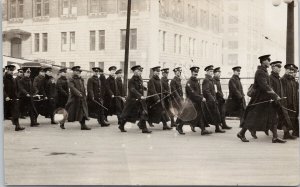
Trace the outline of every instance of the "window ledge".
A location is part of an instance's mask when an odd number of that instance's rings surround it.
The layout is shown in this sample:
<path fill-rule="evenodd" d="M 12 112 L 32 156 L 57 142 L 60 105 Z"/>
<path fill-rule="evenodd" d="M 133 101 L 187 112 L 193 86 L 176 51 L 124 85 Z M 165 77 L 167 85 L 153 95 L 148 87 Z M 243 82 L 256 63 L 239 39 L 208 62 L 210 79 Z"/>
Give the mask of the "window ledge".
<path fill-rule="evenodd" d="M 131 10 L 131 16 L 138 16 L 139 14 L 140 13 L 136 10 Z M 127 16 L 127 11 L 119 11 L 118 15 L 119 13 L 119 16 Z"/>
<path fill-rule="evenodd" d="M 49 21 L 50 17 L 48 16 L 38 16 L 40 17 L 35 17 L 34 16 L 33 21 L 38 22 Z"/>
<path fill-rule="evenodd" d="M 99 13 L 89 13 L 89 17 L 92 18 L 102 18 L 107 17 L 107 12 L 101 12 Z"/>
<path fill-rule="evenodd" d="M 23 23 L 24 19 L 25 18 L 10 18 L 9 21 L 9 23 Z"/>
<path fill-rule="evenodd" d="M 63 20 L 76 19 L 77 19 L 77 15 L 73 14 L 69 14 L 65 15 L 62 15 L 59 17 Z"/>

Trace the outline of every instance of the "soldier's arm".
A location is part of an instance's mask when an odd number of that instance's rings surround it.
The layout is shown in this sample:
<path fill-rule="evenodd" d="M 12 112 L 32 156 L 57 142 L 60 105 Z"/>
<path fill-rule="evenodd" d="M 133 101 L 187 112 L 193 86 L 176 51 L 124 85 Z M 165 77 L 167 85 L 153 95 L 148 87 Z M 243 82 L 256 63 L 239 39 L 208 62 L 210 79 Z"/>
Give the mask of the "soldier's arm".
<path fill-rule="evenodd" d="M 63 89 L 62 85 L 62 81 L 58 80 L 56 85 L 57 89 L 58 92 L 65 96 L 68 96 L 68 93 Z"/>
<path fill-rule="evenodd" d="M 157 92 L 154 85 L 154 82 L 150 79 L 148 83 L 148 94 L 150 95 L 157 94 Z M 157 101 L 161 98 L 157 95 L 156 95 L 153 97 L 155 101 Z"/>
<path fill-rule="evenodd" d="M 20 88 L 20 93 L 23 93 L 25 95 L 29 94 L 26 90 L 24 86 L 23 81 L 20 81 L 20 82 L 19 86 L 20 84 L 19 90 Z"/>
<path fill-rule="evenodd" d="M 69 84 L 70 92 L 76 96 L 78 97 L 82 97 L 83 96 L 81 92 L 77 89 L 76 90 L 74 82 L 71 78 L 71 80 L 69 80 Z"/>
<path fill-rule="evenodd" d="M 196 102 L 200 102 L 198 103 L 202 102 L 203 98 L 203 96 L 198 94 L 198 92 L 197 94 L 191 86 L 190 83 L 187 83 L 186 88 L 186 94 L 190 96 L 189 97 L 192 101 Z"/>
<path fill-rule="evenodd" d="M 211 101 L 215 101 L 215 99 L 210 90 L 210 86 L 209 86 L 210 84 L 208 80 L 206 79 L 204 79 L 202 83 L 203 94 L 206 99 Z"/>
<path fill-rule="evenodd" d="M 265 73 L 258 71 L 257 72 L 255 76 L 255 79 L 260 89 L 265 92 L 269 94 L 271 98 L 276 99 L 278 96 L 273 90 L 269 84 L 268 85 L 268 80 L 267 80 L 269 77 L 265 75 Z"/>
<path fill-rule="evenodd" d="M 113 96 L 111 95 L 115 95 L 114 94 L 111 89 L 110 86 L 110 81 L 107 81 L 110 79 L 106 79 L 105 83 L 106 81 L 106 90 L 111 98 Z"/>
<path fill-rule="evenodd" d="M 90 99 L 94 99 L 94 94 L 93 89 L 94 91 L 93 86 L 93 84 L 91 79 L 88 79 L 87 86 L 87 88 L 88 96 L 92 98 Z"/>
<path fill-rule="evenodd" d="M 131 93 L 132 93 L 135 98 L 140 99 L 142 95 L 143 94 L 141 94 L 135 89 L 135 85 L 134 85 L 133 81 L 129 80 L 128 84 L 128 88 Z"/>
<path fill-rule="evenodd" d="M 243 96 L 240 92 L 236 86 L 236 83 L 231 79 L 230 78 L 229 85 L 229 90 L 231 91 L 233 95 L 239 99 L 242 99 L 243 97 Z"/>

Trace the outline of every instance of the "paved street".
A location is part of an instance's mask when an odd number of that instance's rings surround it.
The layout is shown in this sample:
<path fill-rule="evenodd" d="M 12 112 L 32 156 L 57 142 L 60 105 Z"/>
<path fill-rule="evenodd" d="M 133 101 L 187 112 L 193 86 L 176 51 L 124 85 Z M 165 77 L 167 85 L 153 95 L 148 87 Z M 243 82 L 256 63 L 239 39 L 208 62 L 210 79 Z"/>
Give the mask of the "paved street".
<path fill-rule="evenodd" d="M 162 131 L 162 124 L 155 126 L 151 135 L 141 134 L 136 125 L 126 124 L 127 133 L 122 133 L 117 129 L 116 118 L 109 118 L 113 124 L 109 127 L 101 127 L 96 124 L 96 120 L 87 121 L 88 126 L 92 127 L 92 131 L 81 131 L 78 123 L 66 123 L 66 130 L 61 130 L 58 125 L 50 125 L 48 119 L 39 118 L 40 127 L 29 128 L 29 119 L 21 120 L 26 128 L 25 132 L 14 132 L 10 121 L 5 121 L 4 138 L 5 178 L 6 184 L 15 185 L 21 184 L 26 185 L 34 185 L 49 184 L 58 185 L 75 184 L 79 185 L 88 184 L 159 185 L 183 185 L 187 184 L 198 185 L 299 185 L 299 140 L 290 141 L 285 144 L 271 144 L 271 137 L 267 137 L 264 133 L 259 132 L 257 140 L 252 139 L 247 132 L 247 137 L 251 143 L 244 143 L 235 137 L 238 129 L 238 120 L 227 120 L 228 124 L 234 128 L 223 134 L 213 134 L 209 136 L 201 136 L 198 127 L 196 133 L 191 132 L 189 126 L 184 126 L 185 136 L 179 136 L 175 130 L 167 131 Z M 278 132 L 281 137 L 282 132 Z"/>

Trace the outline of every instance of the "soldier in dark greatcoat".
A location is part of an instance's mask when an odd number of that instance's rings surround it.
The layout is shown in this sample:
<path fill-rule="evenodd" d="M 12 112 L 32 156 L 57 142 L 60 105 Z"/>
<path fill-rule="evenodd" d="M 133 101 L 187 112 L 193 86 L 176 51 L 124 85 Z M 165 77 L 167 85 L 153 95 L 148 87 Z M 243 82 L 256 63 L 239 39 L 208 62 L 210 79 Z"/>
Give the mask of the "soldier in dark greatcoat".
<path fill-rule="evenodd" d="M 45 116 L 47 113 L 47 105 L 46 107 L 47 99 L 48 99 L 45 93 L 44 85 L 45 75 L 45 68 L 40 68 L 39 75 L 34 78 L 33 83 L 34 92 L 42 98 L 35 102 L 36 110 L 37 108 L 38 113 Z"/>
<path fill-rule="evenodd" d="M 103 127 L 111 125 L 105 122 L 104 111 L 107 108 L 104 108 L 103 103 L 103 96 L 104 98 L 103 91 L 101 86 L 100 73 L 100 69 L 99 67 L 95 67 L 93 68 L 92 68 L 94 75 L 88 79 L 87 84 L 87 99 L 89 115 L 91 118 L 95 118 L 99 121 L 97 122 Z"/>
<path fill-rule="evenodd" d="M 66 105 L 66 109 L 68 112 L 68 121 L 70 122 L 79 121 L 81 126 L 81 130 L 91 130 L 90 128 L 86 126 L 85 121 L 89 120 L 88 115 L 88 108 L 86 100 L 86 94 L 83 77 L 82 79 L 81 76 L 81 71 L 80 66 L 74 66 L 73 68 L 72 66 L 73 74 L 71 78 L 70 78 L 68 83 L 70 91 L 70 96 L 68 101 Z"/>
<path fill-rule="evenodd" d="M 222 129 L 230 129 L 233 127 L 229 127 L 226 123 L 225 117 L 226 119 L 225 112 L 225 103 L 224 94 L 223 94 L 221 85 L 220 80 L 221 72 L 220 67 L 218 67 L 214 69 L 214 77 L 213 77 L 216 93 L 216 100 L 218 104 L 218 108 L 220 113 L 221 119 L 221 125 Z"/>
<path fill-rule="evenodd" d="M 243 87 L 240 80 L 240 75 L 241 67 L 239 66 L 237 66 L 232 68 L 233 72 L 233 75 L 229 81 L 229 95 L 226 104 L 226 114 L 230 116 L 235 116 L 240 118 L 241 119 L 246 108 L 245 95 L 243 91 Z"/>
<path fill-rule="evenodd" d="M 18 69 L 18 71 L 17 69 L 18 73 L 15 79 L 16 80 L 17 90 L 17 94 L 20 99 L 19 95 L 20 97 L 20 81 L 24 76 L 24 74 L 23 69 Z M 27 115 L 27 111 L 25 109 L 24 103 L 23 105 L 21 98 L 19 101 L 19 107 L 20 117 L 21 119 L 25 119 Z"/>
<path fill-rule="evenodd" d="M 286 71 L 285 75 L 281 78 L 281 80 L 283 88 L 283 97 L 287 97 L 286 100 L 282 100 L 282 105 L 288 110 L 288 114 L 292 123 L 293 131 L 292 135 L 299 137 L 299 124 L 297 110 L 298 112 L 298 101 L 299 103 L 298 97 L 299 99 L 298 92 L 298 82 L 295 81 L 294 73 L 296 70 L 296 66 L 293 64 L 287 64 L 283 67 L 285 67 Z"/>
<path fill-rule="evenodd" d="M 106 86 L 106 78 L 104 74 L 104 72 L 102 68 L 100 68 L 100 73 L 101 89 L 102 91 L 105 99 L 104 100 L 104 106 L 106 105 L 106 101 L 105 101 L 107 93 Z M 107 117 L 107 113 L 105 109 L 104 114 L 105 118 L 105 122 L 108 123 Z"/>
<path fill-rule="evenodd" d="M 218 107 L 218 102 L 216 96 L 216 91 L 218 90 L 215 90 L 213 75 L 214 68 L 211 64 L 204 69 L 206 72 L 205 77 L 202 83 L 203 95 L 205 97 L 207 106 L 208 108 L 207 119 L 210 119 L 206 122 L 213 125 L 215 125 L 215 132 L 218 133 L 222 133 L 226 132 L 220 129 L 221 120 L 221 116 Z"/>
<path fill-rule="evenodd" d="M 13 65 L 8 65 L 5 67 L 7 71 L 5 73 L 3 79 L 3 84 L 4 88 L 3 92 L 4 96 L 4 103 L 5 111 L 6 109 L 8 116 L 6 117 L 10 117 L 11 120 L 13 125 L 15 125 L 15 131 L 20 131 L 25 129 L 25 128 L 20 126 L 19 121 L 19 99 L 17 89 L 18 88 L 17 85 L 16 81 L 13 77 L 13 72 L 16 67 Z"/>
<path fill-rule="evenodd" d="M 59 108 L 65 108 L 66 103 L 67 103 L 69 95 L 69 90 L 67 77 L 66 76 L 67 68 L 61 68 L 59 71 L 59 78 L 57 79 L 56 86 L 57 94 L 56 103 L 56 107 Z"/>
<path fill-rule="evenodd" d="M 149 124 L 155 123 L 159 124 L 161 121 L 163 124 L 163 130 L 168 130 L 173 129 L 167 125 L 167 121 L 169 121 L 169 118 L 167 112 L 167 107 L 165 106 L 165 102 L 161 99 L 164 97 L 163 94 L 162 89 L 163 91 L 163 87 L 160 77 L 159 79 L 160 70 L 160 66 L 157 66 L 152 68 L 153 74 L 148 83 L 148 95 L 154 96 L 149 98 L 148 97 L 147 102 L 148 106 L 149 120 L 148 119 Z"/>
<path fill-rule="evenodd" d="M 199 70 L 199 69 L 200 68 L 195 66 L 190 68 L 192 75 L 190 79 L 188 81 L 185 88 L 186 90 L 186 94 L 187 100 L 191 101 L 196 113 L 196 115 L 194 119 L 182 119 L 181 114 L 187 113 L 191 113 L 189 111 L 185 112 L 185 108 L 183 108 L 181 113 L 178 117 L 181 119 L 178 124 L 176 129 L 179 133 L 180 134 L 184 135 L 183 128 L 184 123 L 189 123 L 194 127 L 199 126 L 201 129 L 201 135 L 211 134 L 211 132 L 206 130 L 205 128 L 206 124 L 202 108 L 203 102 L 206 102 L 206 100 L 203 96 L 201 92 L 201 87 L 198 79 L 197 78 Z"/>
<path fill-rule="evenodd" d="M 283 140 L 284 139 L 295 139 L 296 137 L 291 135 L 289 131 L 289 130 L 293 129 L 292 123 L 288 114 L 288 111 L 283 108 L 281 103 L 285 101 L 280 101 L 276 107 L 278 115 L 279 121 L 278 125 L 278 129 L 282 129 L 284 132 Z M 270 77 L 270 84 L 275 93 L 282 98 L 283 96 L 283 87 L 282 82 L 281 82 L 279 73 L 280 73 L 282 61 L 275 61 L 271 63 L 270 64 L 272 69 Z"/>
<path fill-rule="evenodd" d="M 22 101 L 22 102 L 26 108 L 26 111 L 28 111 L 31 123 L 31 127 L 35 127 L 39 125 L 39 123 L 37 123 L 37 119 L 38 113 L 35 107 L 34 100 L 35 99 L 33 99 L 36 94 L 33 84 L 30 77 L 31 72 L 30 68 L 23 68 L 24 73 L 24 77 L 20 80 L 20 97 Z"/>
<path fill-rule="evenodd" d="M 242 129 L 237 135 L 243 142 L 250 142 L 246 139 L 245 134 L 247 130 L 252 131 L 265 131 L 271 129 L 273 136 L 272 143 L 282 143 L 287 142 L 277 137 L 277 128 L 278 118 L 276 110 L 276 103 L 279 102 L 280 98 L 274 91 L 271 87 L 270 83 L 269 76 L 267 69 L 270 65 L 270 55 L 265 55 L 260 57 L 259 57 L 261 65 L 257 69 L 254 80 L 254 85 L 255 91 L 246 109 L 241 121 L 241 125 Z M 275 103 L 269 100 L 275 100 Z"/>
<path fill-rule="evenodd" d="M 115 94 L 116 100 L 116 112 L 118 119 L 119 120 L 120 120 L 120 116 L 124 107 L 124 104 L 126 100 L 126 95 L 122 79 L 123 75 L 122 74 L 122 69 L 118 69 L 120 70 L 117 70 L 115 74 L 116 74 L 116 80 L 115 78 L 116 84 L 116 96 Z"/>
<path fill-rule="evenodd" d="M 123 110 L 120 118 L 121 120 L 119 126 L 120 131 L 122 132 L 126 132 L 125 127 L 126 122 L 130 122 L 135 123 L 138 119 L 139 123 L 139 127 L 142 129 L 142 133 L 152 133 L 148 129 L 146 125 L 146 121 L 148 120 L 148 113 L 146 104 L 145 100 L 146 98 L 147 97 L 143 96 L 143 91 L 147 89 L 143 86 L 143 81 L 141 75 L 143 69 L 140 65 L 136 65 L 131 68 L 134 74 L 130 80 L 128 82 L 128 96 Z"/>
<path fill-rule="evenodd" d="M 52 68 L 50 67 L 44 69 L 45 73 L 44 84 L 45 95 L 47 98 L 47 100 L 45 102 L 45 106 L 47 106 L 46 111 L 46 117 L 50 117 L 51 121 L 51 124 L 56 124 L 56 122 L 54 120 L 54 111 L 56 108 L 56 104 L 55 100 L 57 95 L 56 88 L 55 80 L 53 76 L 52 75 Z"/>
<path fill-rule="evenodd" d="M 170 102 L 171 102 L 173 107 L 174 113 L 178 115 L 179 113 L 182 109 L 182 104 L 184 100 L 183 99 L 183 92 L 181 82 L 181 74 L 182 70 L 181 67 L 177 67 L 173 69 L 173 71 L 175 74 L 174 78 L 171 80 L 170 85 L 171 93 L 171 98 Z M 171 123 L 171 127 L 175 127 L 173 126 L 175 125 L 176 128 L 176 125 L 180 120 L 178 117 L 176 120 L 176 124 L 174 124 Z"/>

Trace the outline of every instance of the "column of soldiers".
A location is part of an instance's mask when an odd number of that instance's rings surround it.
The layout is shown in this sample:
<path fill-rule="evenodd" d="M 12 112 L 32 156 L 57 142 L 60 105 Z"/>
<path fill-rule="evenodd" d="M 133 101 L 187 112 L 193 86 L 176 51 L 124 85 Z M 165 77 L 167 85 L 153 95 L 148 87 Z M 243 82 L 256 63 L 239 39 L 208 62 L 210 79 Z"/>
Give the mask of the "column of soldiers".
<path fill-rule="evenodd" d="M 81 66 L 74 66 L 69 80 L 66 76 L 67 69 L 63 68 L 59 70 L 57 82 L 53 77 L 51 67 L 41 69 L 38 76 L 32 82 L 30 78 L 30 68 L 20 68 L 18 77 L 14 79 L 12 73 L 15 67 L 11 65 L 6 66 L 4 79 L 5 115 L 10 116 L 16 131 L 24 130 L 18 123 L 19 118 L 29 115 L 32 127 L 38 126 L 37 119 L 39 114 L 51 119 L 51 124 L 55 124 L 54 115 L 57 109 L 65 109 L 68 114 L 67 120 L 70 122 L 79 121 L 82 130 L 91 130 L 85 123 L 90 118 L 96 118 L 100 126 L 105 127 L 110 125 L 107 119 L 108 116 L 117 115 L 120 132 L 126 132 L 124 125 L 128 122 L 134 123 L 138 121 L 137 125 L 143 133 L 151 133 L 147 126 L 147 122 L 151 128 L 156 124 L 162 123 L 164 130 L 171 130 L 174 126 L 180 135 L 184 135 L 183 126 L 188 124 L 194 133 L 197 126 L 201 129 L 201 135 L 208 135 L 213 133 L 205 129 L 211 125 L 215 126 L 215 133 L 224 133 L 233 127 L 228 126 L 225 119 L 226 115 L 239 117 L 241 130 L 237 135 L 243 142 L 249 142 L 244 135 L 248 129 L 253 138 L 257 138 L 256 131 L 263 131 L 268 135 L 269 129 L 273 134 L 272 143 L 284 143 L 286 139 L 294 139 L 299 136 L 298 107 L 298 83 L 295 78 L 299 68 L 293 64 L 286 64 L 284 67 L 286 71 L 283 77 L 279 76 L 282 62 L 278 61 L 270 63 L 270 54 L 259 57 L 261 65 L 256 70 L 250 103 L 246 106 L 245 96 L 240 79 L 241 66 L 232 67 L 233 75 L 229 81 L 229 95 L 226 102 L 220 82 L 221 68 L 210 65 L 203 69 L 206 73 L 201 85 L 198 76 L 200 68 L 196 66 L 190 67 L 191 77 L 187 80 L 185 87 L 186 99 L 184 96 L 182 84 L 181 67 L 177 67 L 173 69 L 175 75 L 169 84 L 169 68 L 162 69 L 158 66 L 152 68 L 153 74 L 145 87 L 142 76 L 143 68 L 139 65 L 131 67 L 133 75 L 128 82 L 128 95 L 126 95 L 122 79 L 122 70 L 118 70 L 115 66 L 109 67 L 109 75 L 106 79 L 102 69 L 98 67 L 92 68 L 93 74 L 88 80 L 86 90 L 81 73 Z M 285 132 L 282 140 L 277 134 L 277 129 L 281 129 Z M 271 64 L 272 68 L 271 76 L 267 73 L 267 69 Z M 64 123 L 60 123 L 61 129 L 65 129 Z M 170 120 L 171 126 L 167 124 Z"/>

